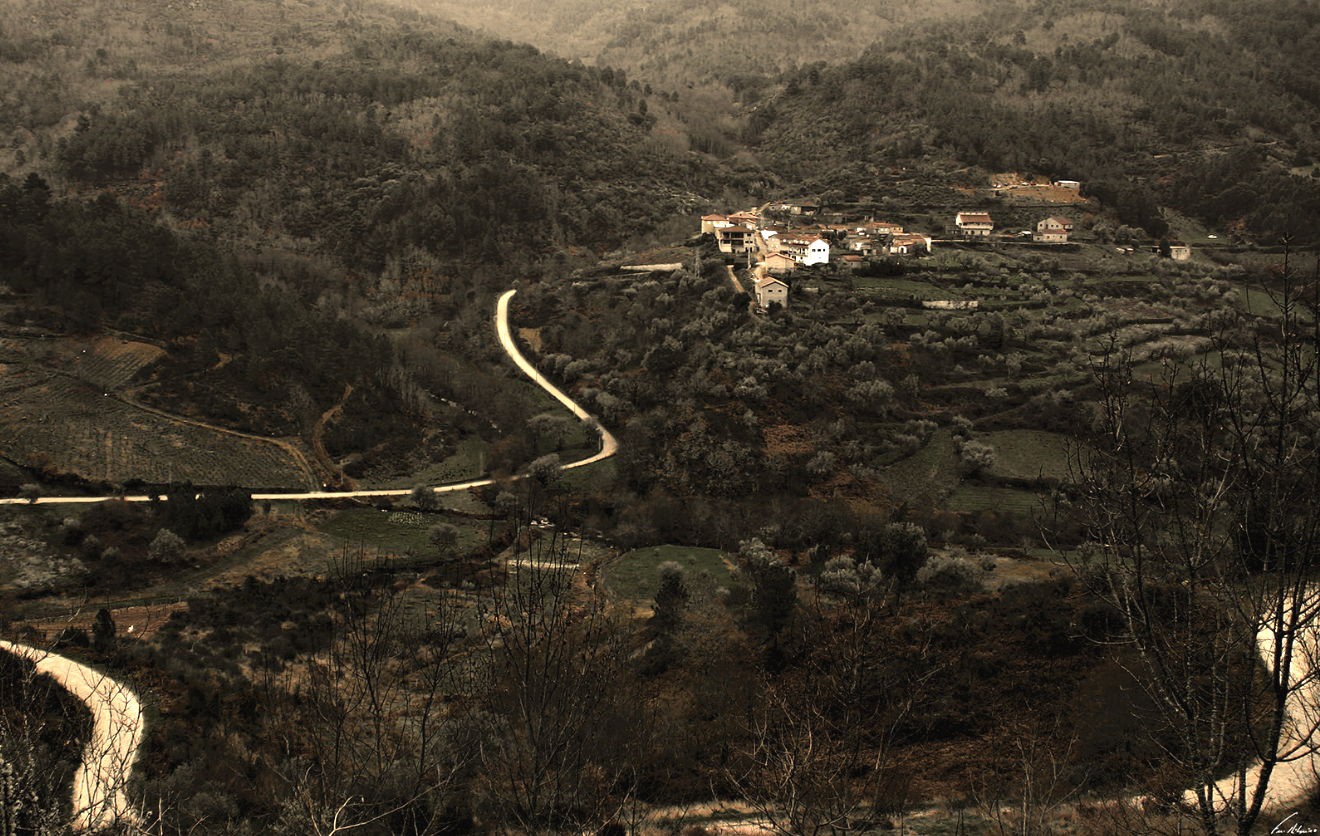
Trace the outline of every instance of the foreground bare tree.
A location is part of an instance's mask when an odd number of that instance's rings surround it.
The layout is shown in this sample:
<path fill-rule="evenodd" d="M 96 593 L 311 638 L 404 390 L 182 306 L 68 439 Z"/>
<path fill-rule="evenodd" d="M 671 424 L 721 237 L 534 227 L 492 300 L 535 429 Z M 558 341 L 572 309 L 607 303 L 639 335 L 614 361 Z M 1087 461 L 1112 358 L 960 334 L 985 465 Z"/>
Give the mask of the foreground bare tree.
<path fill-rule="evenodd" d="M 557 534 L 515 550 L 508 578 L 481 601 L 479 627 L 481 643 L 490 650 L 474 673 L 473 698 L 480 707 L 472 721 L 479 740 L 478 805 L 487 818 L 507 832 L 577 832 L 606 824 L 635 790 L 636 764 L 643 763 L 646 729 L 645 700 L 625 686 L 634 649 L 625 629 L 597 592 L 576 584 L 573 570 L 565 541 Z"/>
<path fill-rule="evenodd" d="M 1320 563 L 1320 377 L 1314 283 L 1304 288 L 1285 263 L 1276 283 L 1278 315 L 1221 328 L 1213 352 L 1189 367 L 1170 362 L 1155 382 L 1140 380 L 1127 358 L 1111 352 L 1097 370 L 1101 397 L 1092 435 L 1076 451 L 1072 467 L 1081 491 L 1079 506 L 1094 546 L 1076 567 L 1081 578 L 1118 613 L 1132 673 L 1156 705 L 1151 731 L 1174 765 L 1163 798 L 1189 806 L 1205 833 L 1217 833 L 1226 821 L 1240 834 L 1250 833 L 1270 803 L 1303 799 L 1312 775 L 1305 762 L 1317 749 L 1320 718 L 1320 684 L 1315 671 L 1320 593 L 1313 576 Z"/>
<path fill-rule="evenodd" d="M 376 578 L 371 564 L 347 553 L 338 560 L 332 573 L 344 588 L 331 646 L 307 665 L 287 671 L 283 689 L 293 699 L 279 699 L 270 729 L 281 736 L 283 761 L 273 766 L 286 783 L 286 830 L 327 836 L 339 833 L 437 833 L 444 829 L 443 815 L 452 789 L 466 762 L 460 727 L 445 704 L 445 697 L 462 685 L 459 643 L 463 633 L 461 607 L 445 597 L 424 612 L 408 612 L 398 589 Z"/>
<path fill-rule="evenodd" d="M 728 770 L 725 778 L 754 809 L 759 822 L 776 833 L 806 835 L 872 832 L 908 808 L 907 774 L 895 758 L 900 727 L 934 669 L 923 648 L 902 645 L 893 633 L 896 584 L 869 564 L 856 564 L 847 558 L 837 558 L 826 565 L 814 594 L 806 602 L 796 643 L 808 649 L 792 676 L 766 677 L 759 706 L 754 707 L 747 725 L 747 744 L 738 765 Z"/>
<path fill-rule="evenodd" d="M 8 709 L 0 712 L 0 834 L 59 832 L 70 818 L 67 808 L 68 788 L 61 779 L 71 779 L 71 771 L 53 768 L 57 759 L 49 744 L 52 721 L 69 727 L 61 737 L 84 738 L 90 733 L 90 718 L 74 716 L 58 718 L 47 711 L 58 706 L 57 692 L 60 687 L 48 678 L 38 675 L 29 661 L 7 654 L 0 654 L 0 698 Z"/>

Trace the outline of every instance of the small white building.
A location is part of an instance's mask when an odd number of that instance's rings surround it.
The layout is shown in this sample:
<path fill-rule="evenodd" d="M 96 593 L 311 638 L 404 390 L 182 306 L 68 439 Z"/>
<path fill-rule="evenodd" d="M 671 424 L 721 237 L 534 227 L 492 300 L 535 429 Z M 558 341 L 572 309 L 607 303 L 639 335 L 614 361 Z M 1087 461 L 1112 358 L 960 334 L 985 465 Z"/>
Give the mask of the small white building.
<path fill-rule="evenodd" d="M 1041 243 L 1066 243 L 1073 228 L 1073 224 L 1071 220 L 1057 215 L 1038 221 L 1033 237 L 1033 241 Z"/>
<path fill-rule="evenodd" d="M 771 276 L 765 276 L 756 280 L 755 285 L 755 295 L 758 306 L 766 310 L 772 302 L 787 308 L 788 292 L 788 284 L 781 279 Z"/>
<path fill-rule="evenodd" d="M 962 235 L 969 238 L 980 237 L 988 237 L 993 230 L 994 226 L 992 218 L 988 213 L 980 212 L 965 211 L 957 213 L 955 220 L 956 225 Z"/>
<path fill-rule="evenodd" d="M 1052 182 L 1055 187 L 1067 189 L 1074 191 L 1080 191 L 1081 182 L 1074 180 L 1056 180 Z"/>
<path fill-rule="evenodd" d="M 903 233 L 893 236 L 887 248 L 889 255 L 911 255 L 923 252 L 932 252 L 933 242 L 930 236 L 919 233 Z"/>
<path fill-rule="evenodd" d="M 1174 260 L 1181 261 L 1186 261 L 1191 259 L 1191 249 L 1189 245 L 1181 243 L 1171 243 L 1169 249 L 1169 257 Z"/>
<path fill-rule="evenodd" d="M 701 217 L 701 233 L 706 234 L 715 234 L 718 229 L 730 227 L 734 224 L 725 215 L 719 214 L 710 214 Z"/>

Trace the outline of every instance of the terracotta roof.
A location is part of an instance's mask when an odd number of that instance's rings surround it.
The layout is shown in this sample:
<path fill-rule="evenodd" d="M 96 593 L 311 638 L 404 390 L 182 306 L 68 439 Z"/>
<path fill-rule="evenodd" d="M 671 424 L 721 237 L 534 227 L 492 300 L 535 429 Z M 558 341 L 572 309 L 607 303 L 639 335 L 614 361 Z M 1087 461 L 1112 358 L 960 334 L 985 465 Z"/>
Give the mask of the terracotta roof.
<path fill-rule="evenodd" d="M 993 223 L 990 214 L 983 212 L 959 212 L 957 216 L 957 222 L 962 223 Z"/>
<path fill-rule="evenodd" d="M 701 220 L 705 221 L 710 220 L 712 221 L 717 220 L 727 220 L 727 216 L 719 214 L 709 214 L 701 217 Z"/>
<path fill-rule="evenodd" d="M 771 284 L 778 284 L 782 285 L 786 288 L 788 287 L 787 283 L 778 278 L 770 276 L 764 276 L 756 280 L 756 288 L 763 288 Z"/>

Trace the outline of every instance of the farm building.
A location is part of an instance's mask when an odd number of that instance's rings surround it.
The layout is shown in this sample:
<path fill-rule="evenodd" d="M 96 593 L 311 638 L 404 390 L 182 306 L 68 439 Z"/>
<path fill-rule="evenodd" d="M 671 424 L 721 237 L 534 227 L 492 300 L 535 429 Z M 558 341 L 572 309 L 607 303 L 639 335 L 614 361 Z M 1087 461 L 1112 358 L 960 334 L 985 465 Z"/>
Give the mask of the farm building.
<path fill-rule="evenodd" d="M 755 285 L 755 295 L 758 306 L 767 310 L 770 304 L 775 303 L 787 308 L 788 287 L 787 283 L 780 279 L 772 276 L 766 276 L 756 280 Z"/>
<path fill-rule="evenodd" d="M 955 220 L 956 225 L 962 235 L 969 238 L 978 237 L 989 237 L 994 227 L 993 220 L 989 214 L 984 212 L 977 212 L 966 211 L 957 213 Z"/>
<path fill-rule="evenodd" d="M 888 253 L 892 255 L 909 255 L 932 252 L 932 240 L 930 236 L 919 233 L 901 233 L 893 236 L 887 248 Z"/>
<path fill-rule="evenodd" d="M 1073 223 L 1069 219 L 1057 216 L 1052 216 L 1038 222 L 1033 237 L 1034 241 L 1042 243 L 1066 243 L 1073 228 Z"/>
<path fill-rule="evenodd" d="M 784 274 L 790 273 L 797 267 L 797 261 L 792 257 L 783 253 L 773 253 L 765 258 L 763 263 L 767 272 L 771 273 Z"/>

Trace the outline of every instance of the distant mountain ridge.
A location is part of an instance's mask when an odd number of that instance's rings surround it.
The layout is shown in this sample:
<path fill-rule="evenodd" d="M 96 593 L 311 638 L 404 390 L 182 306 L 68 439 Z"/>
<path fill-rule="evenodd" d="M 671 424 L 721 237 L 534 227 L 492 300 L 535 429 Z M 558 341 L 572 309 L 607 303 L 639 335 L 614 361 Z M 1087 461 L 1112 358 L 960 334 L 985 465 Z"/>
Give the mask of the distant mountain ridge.
<path fill-rule="evenodd" d="M 918 4 L 893 0 L 848 4 L 816 0 L 623 0 L 611 4 L 592 0 L 550 0 L 534 3 L 511 3 L 494 0 L 392 0 L 399 5 L 452 19 L 466 26 L 532 44 L 553 53 L 602 65 L 624 68 L 645 81 L 680 88 L 691 82 L 733 82 L 759 75 L 773 75 L 799 65 L 821 61 L 832 62 L 854 58 L 886 31 L 924 21 L 938 20 L 984 8 L 985 0 L 938 0 Z"/>

